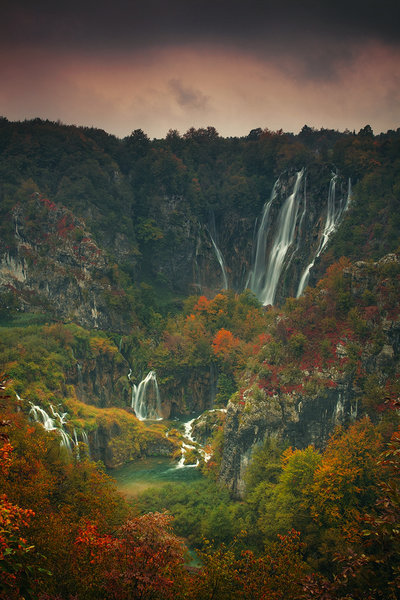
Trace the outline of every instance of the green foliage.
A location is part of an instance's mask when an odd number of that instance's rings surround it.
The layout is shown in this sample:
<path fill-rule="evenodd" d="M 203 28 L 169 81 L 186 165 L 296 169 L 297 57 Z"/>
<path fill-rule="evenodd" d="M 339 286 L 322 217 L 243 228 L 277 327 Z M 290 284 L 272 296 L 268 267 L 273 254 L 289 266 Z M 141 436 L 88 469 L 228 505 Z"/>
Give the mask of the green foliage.
<path fill-rule="evenodd" d="M 174 530 L 176 534 L 186 539 L 191 547 L 202 547 L 204 536 L 213 541 L 214 546 L 224 542 L 228 542 L 238 531 L 238 525 L 234 517 L 234 507 L 230 499 L 228 491 L 211 480 L 202 481 L 190 484 L 169 484 L 158 490 L 153 490 L 143 493 L 137 500 L 136 507 L 143 513 L 168 509 L 174 516 Z"/>

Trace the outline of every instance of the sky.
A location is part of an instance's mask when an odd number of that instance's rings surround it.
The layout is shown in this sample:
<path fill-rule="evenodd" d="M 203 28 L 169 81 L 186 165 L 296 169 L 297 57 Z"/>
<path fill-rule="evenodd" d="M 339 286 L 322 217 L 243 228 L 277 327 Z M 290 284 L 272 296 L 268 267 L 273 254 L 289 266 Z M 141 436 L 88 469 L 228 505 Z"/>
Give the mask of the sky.
<path fill-rule="evenodd" d="M 258 127 L 297 133 L 303 126 L 358 130 L 369 123 L 376 133 L 400 127 L 400 1 L 391 0 L 111 0 L 107 2 L 88 0 L 3 0 L 0 12 L 0 114 L 10 120 L 21 120 L 39 117 L 68 124 L 98 127 L 122 138 L 136 129 L 142 129 L 149 137 L 163 138 L 171 128 L 183 133 L 191 127 L 214 126 L 222 136 L 241 136 Z"/>

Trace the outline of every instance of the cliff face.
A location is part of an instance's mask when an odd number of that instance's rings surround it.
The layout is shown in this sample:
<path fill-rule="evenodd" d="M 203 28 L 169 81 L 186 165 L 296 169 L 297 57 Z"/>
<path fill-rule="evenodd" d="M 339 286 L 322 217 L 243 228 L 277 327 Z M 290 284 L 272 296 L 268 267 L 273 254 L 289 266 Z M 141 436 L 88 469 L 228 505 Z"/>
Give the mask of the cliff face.
<path fill-rule="evenodd" d="M 254 448 L 266 438 L 274 438 L 300 449 L 312 444 L 318 447 L 322 447 L 336 426 L 345 425 L 358 416 L 358 399 L 350 382 L 340 382 L 334 390 L 327 390 L 317 396 L 278 396 L 252 405 L 248 412 L 243 412 L 240 406 L 234 403 L 229 403 L 226 417 L 225 440 L 220 476 L 221 480 L 239 497 L 245 490 L 244 475 Z"/>
<path fill-rule="evenodd" d="M 216 391 L 216 375 L 211 365 L 211 368 L 195 369 L 189 369 L 178 378 L 169 377 L 169 381 L 163 382 L 161 386 L 162 402 L 162 413 L 164 418 L 171 418 L 176 416 L 189 415 L 196 413 L 201 413 L 208 409 L 213 407 Z"/>
<path fill-rule="evenodd" d="M 80 358 L 76 357 L 76 365 L 67 374 L 67 383 L 74 385 L 77 396 L 81 401 L 98 406 L 102 408 L 114 406 L 125 407 L 131 407 L 131 388 L 127 375 L 129 368 L 128 364 L 113 344 L 103 338 L 91 338 L 91 355 Z"/>
<path fill-rule="evenodd" d="M 347 320 L 341 312 L 341 323 L 328 316 L 325 303 L 325 324 L 330 320 L 335 324 L 335 330 L 328 324 L 329 337 L 324 340 L 324 329 L 320 321 L 307 324 L 314 337 L 318 329 L 320 339 L 310 348 L 315 357 L 307 364 L 301 355 L 293 368 L 293 342 L 289 339 L 282 346 L 283 358 L 280 363 L 271 364 L 264 361 L 258 369 L 261 374 L 256 380 L 250 372 L 245 375 L 241 391 L 234 396 L 228 404 L 220 478 L 238 497 L 244 493 L 244 474 L 254 448 L 266 438 L 274 438 L 297 448 L 303 448 L 310 444 L 321 448 L 337 425 L 345 425 L 374 407 L 371 414 L 374 419 L 383 410 L 384 390 L 400 367 L 400 313 L 399 296 L 400 260 L 394 255 L 389 255 L 377 263 L 359 262 L 343 269 L 340 279 L 334 274 L 333 283 L 339 290 L 338 299 L 347 305 Z M 326 302 L 331 291 L 321 288 L 303 301 L 310 315 L 312 308 Z M 294 321 L 288 321 L 286 331 L 283 318 L 278 316 L 278 330 L 286 336 Z M 275 342 L 271 339 L 261 351 L 262 356 L 271 356 L 271 348 Z M 326 350 L 325 359 L 321 362 L 315 351 L 318 346 Z M 292 338 L 297 341 L 301 339 L 298 334 Z M 307 317 L 302 313 L 305 322 Z"/>
<path fill-rule="evenodd" d="M 22 312 L 46 312 L 64 320 L 72 320 L 88 328 L 113 329 L 119 331 L 124 331 L 124 323 L 121 313 L 110 306 L 110 298 L 123 296 L 124 292 L 112 284 L 109 275 L 111 267 L 102 251 L 95 243 L 86 230 L 83 222 L 75 217 L 69 210 L 42 197 L 35 193 L 26 203 L 16 205 L 9 216 L 9 243 L 2 242 L 0 264 L 0 292 L 8 303 L 13 304 L 16 309 Z"/>
<path fill-rule="evenodd" d="M 349 197 L 349 184 L 325 165 L 310 165 L 307 169 L 297 172 L 285 172 L 277 180 L 273 189 L 265 190 L 265 205 L 258 215 L 254 210 L 243 212 L 236 205 L 223 212 L 217 209 L 209 214 L 207 218 L 201 218 L 190 212 L 190 206 L 183 196 L 165 196 L 142 227 L 141 250 L 144 256 L 137 262 L 136 273 L 138 278 L 152 277 L 180 294 L 199 293 L 211 297 L 224 288 L 240 292 L 249 287 L 254 291 L 261 302 L 268 304 L 282 303 L 287 296 L 296 296 L 303 279 L 302 290 L 308 280 L 308 270 L 312 269 L 314 261 L 324 250 L 328 240 L 344 216 Z M 268 282 L 275 278 L 273 289 L 266 290 Z"/>
<path fill-rule="evenodd" d="M 335 176 L 334 194 L 331 189 L 333 175 L 327 167 L 311 166 L 306 170 L 281 174 L 273 190 L 265 190 L 266 201 L 262 213 L 245 213 L 233 205 L 229 211 L 213 211 L 207 218 L 196 216 L 185 196 L 164 196 L 149 214 L 136 223 L 137 239 L 130 241 L 123 232 L 116 232 L 112 240 L 104 233 L 98 235 L 101 243 L 121 261 L 129 261 L 129 268 L 137 280 L 151 281 L 156 289 L 167 289 L 182 295 L 201 293 L 210 297 L 225 288 L 240 292 L 249 286 L 264 304 L 279 304 L 287 297 L 296 295 L 305 276 L 342 217 L 348 193 L 347 183 Z M 0 291 L 11 294 L 19 311 L 50 311 L 59 318 L 74 320 L 83 326 L 124 332 L 129 303 L 124 293 L 113 280 L 113 267 L 102 248 L 95 243 L 84 222 L 67 209 L 36 194 L 18 203 L 8 216 L 8 239 L 0 245 Z M 90 221 L 96 220 L 91 212 Z"/>

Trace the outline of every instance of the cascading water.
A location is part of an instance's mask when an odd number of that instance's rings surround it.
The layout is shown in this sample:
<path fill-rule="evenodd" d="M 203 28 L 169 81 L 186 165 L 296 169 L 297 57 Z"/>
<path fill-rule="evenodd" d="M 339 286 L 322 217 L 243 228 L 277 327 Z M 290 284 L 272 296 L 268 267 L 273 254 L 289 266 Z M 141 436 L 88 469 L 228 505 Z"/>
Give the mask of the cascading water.
<path fill-rule="evenodd" d="M 71 451 L 74 443 L 73 439 L 71 437 L 64 429 L 65 420 L 67 413 L 60 414 L 55 411 L 53 406 L 51 404 L 50 407 L 54 418 L 50 417 L 44 409 L 30 402 L 31 407 L 30 412 L 35 422 L 41 423 L 46 431 L 56 431 L 61 437 L 61 445 Z M 56 421 L 58 421 L 58 425 L 56 425 Z"/>
<path fill-rule="evenodd" d="M 223 280 L 223 289 L 228 289 L 228 280 L 227 273 L 224 260 L 222 254 L 210 232 L 209 231 L 210 238 L 214 248 L 217 259 L 221 268 Z"/>
<path fill-rule="evenodd" d="M 86 432 L 85 431 L 81 431 L 82 440 L 85 445 L 86 443 L 87 449 L 87 451 L 90 459 L 90 446 L 88 436 Z"/>
<path fill-rule="evenodd" d="M 279 178 L 274 185 L 269 201 L 264 204 L 260 225 L 255 237 L 255 254 L 253 260 L 253 268 L 246 286 L 250 288 L 259 298 L 265 285 L 266 271 L 266 261 L 267 247 L 269 228 L 269 215 L 271 206 L 277 195 L 277 187 L 279 182 Z"/>
<path fill-rule="evenodd" d="M 205 228 L 210 237 L 215 253 L 216 257 L 221 269 L 222 275 L 222 289 L 228 289 L 228 279 L 227 272 L 224 259 L 222 253 L 219 248 L 217 244 L 217 234 L 215 220 L 215 215 L 211 210 L 209 218 L 209 226 Z"/>
<path fill-rule="evenodd" d="M 271 206 L 277 195 L 277 188 L 279 180 L 275 183 L 269 202 L 264 206 L 263 215 L 257 235 L 257 245 L 254 268 L 250 280 L 250 288 L 264 305 L 273 304 L 274 302 L 277 288 L 289 249 L 295 241 L 297 216 L 299 207 L 299 192 L 304 173 L 304 168 L 297 173 L 293 191 L 286 199 L 282 206 L 278 217 L 276 233 L 267 258 L 267 247 L 269 236 L 269 214 Z"/>
<path fill-rule="evenodd" d="M 133 383 L 132 390 L 132 401 L 131 405 L 134 410 L 136 417 L 140 420 L 161 420 L 161 402 L 159 390 L 155 371 L 150 371 L 146 377 L 137 386 Z"/>
<path fill-rule="evenodd" d="M 77 434 L 75 427 L 73 431 L 74 434 L 74 438 L 75 446 L 77 450 L 77 459 L 80 460 L 79 444 Z"/>
<path fill-rule="evenodd" d="M 337 174 L 332 174 L 329 187 L 327 206 L 327 212 L 325 224 L 316 253 L 313 259 L 305 269 L 301 277 L 298 287 L 296 297 L 300 297 L 308 283 L 310 272 L 315 263 L 315 261 L 321 254 L 325 248 L 331 235 L 336 229 L 344 213 L 347 209 L 350 201 L 351 193 L 351 182 L 349 178 L 348 191 L 346 203 L 343 203 L 342 196 L 338 204 L 336 201 L 336 185 L 338 177 Z"/>
<path fill-rule="evenodd" d="M 192 445 L 182 442 L 181 449 L 181 456 L 179 461 L 176 465 L 175 469 L 180 469 L 186 467 L 198 467 L 199 461 L 197 460 L 195 464 L 185 464 L 186 456 L 186 450 L 193 450 L 197 447 Z M 192 424 L 196 419 L 194 418 L 184 424 L 184 437 L 191 442 L 196 443 L 192 435 Z"/>

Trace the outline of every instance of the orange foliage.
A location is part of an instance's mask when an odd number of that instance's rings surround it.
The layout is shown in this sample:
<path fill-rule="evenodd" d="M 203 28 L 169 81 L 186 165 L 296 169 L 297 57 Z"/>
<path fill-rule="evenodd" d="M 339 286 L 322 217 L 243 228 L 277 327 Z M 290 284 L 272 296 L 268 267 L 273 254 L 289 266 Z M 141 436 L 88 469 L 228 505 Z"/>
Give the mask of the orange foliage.
<path fill-rule="evenodd" d="M 351 426 L 345 431 L 340 428 L 333 434 L 324 453 L 322 462 L 315 472 L 313 488 L 313 500 L 312 513 L 315 520 L 322 524 L 329 526 L 336 526 L 340 524 L 343 529 L 350 528 L 358 519 L 364 507 L 370 505 L 375 497 L 377 482 L 379 478 L 379 468 L 377 464 L 377 459 L 382 448 L 382 439 L 367 417 Z"/>
<path fill-rule="evenodd" d="M 200 312 L 208 312 L 209 307 L 210 305 L 210 301 L 204 296 L 200 296 L 198 300 L 198 301 L 194 307 L 194 310 Z"/>
<path fill-rule="evenodd" d="M 227 358 L 238 346 L 240 342 L 239 339 L 234 337 L 232 333 L 228 330 L 224 329 L 220 329 L 217 333 L 212 342 L 212 346 L 214 354 L 223 358 Z"/>

